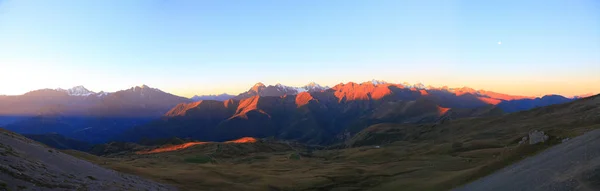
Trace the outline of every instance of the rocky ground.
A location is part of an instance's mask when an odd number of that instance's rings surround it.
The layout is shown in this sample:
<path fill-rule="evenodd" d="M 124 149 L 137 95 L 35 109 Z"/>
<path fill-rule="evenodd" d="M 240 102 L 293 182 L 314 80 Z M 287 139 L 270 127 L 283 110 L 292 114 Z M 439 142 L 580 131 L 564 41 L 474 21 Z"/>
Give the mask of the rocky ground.
<path fill-rule="evenodd" d="M 57 150 L 48 147 L 16 134 L 0 129 L 0 191 L 7 190 L 149 190 L 177 190 L 174 187 L 157 183 L 135 176 L 129 175 L 103 168 L 91 163 L 63 153 Z"/>
<path fill-rule="evenodd" d="M 495 190 L 528 190 L 526 191 L 539 190 L 541 191 L 550 190 L 560 191 L 565 190 L 600 190 L 600 130 L 594 130 L 578 137 L 568 140 L 537 155 L 524 160 L 501 170 L 497 172 L 458 189 L 455 191 L 486 190 L 492 191 Z"/>

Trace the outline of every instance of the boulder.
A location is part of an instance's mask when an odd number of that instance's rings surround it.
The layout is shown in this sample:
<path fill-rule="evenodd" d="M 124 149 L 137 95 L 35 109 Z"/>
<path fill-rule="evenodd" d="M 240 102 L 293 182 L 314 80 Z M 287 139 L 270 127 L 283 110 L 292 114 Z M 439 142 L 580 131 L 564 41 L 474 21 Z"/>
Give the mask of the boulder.
<path fill-rule="evenodd" d="M 531 145 L 539 143 L 542 143 L 548 140 L 549 137 L 542 131 L 539 131 L 536 130 L 529 132 L 529 144 Z"/>

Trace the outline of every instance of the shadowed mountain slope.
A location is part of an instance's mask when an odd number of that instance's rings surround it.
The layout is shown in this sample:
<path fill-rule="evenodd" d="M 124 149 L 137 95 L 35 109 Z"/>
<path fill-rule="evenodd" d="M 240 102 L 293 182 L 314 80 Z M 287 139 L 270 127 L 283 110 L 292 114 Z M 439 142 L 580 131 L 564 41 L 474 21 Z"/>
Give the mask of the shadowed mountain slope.
<path fill-rule="evenodd" d="M 476 95 L 465 93 L 458 96 L 451 92 L 434 90 L 430 91 L 414 89 L 395 84 L 366 82 L 361 84 L 351 83 L 337 85 L 329 90 L 314 92 L 303 92 L 291 95 L 284 94 L 279 96 L 265 96 L 255 95 L 238 101 L 234 99 L 222 102 L 216 101 L 203 101 L 179 104 L 164 115 L 161 119 L 131 129 L 122 136 L 121 140 L 136 141 L 142 138 L 154 138 L 179 137 L 210 141 L 225 141 L 247 136 L 259 138 L 273 136 L 279 138 L 315 144 L 328 144 L 342 141 L 372 124 L 387 122 L 418 123 L 436 122 L 441 119 L 447 119 L 503 114 L 492 105 L 480 100 Z M 265 92 L 267 87 L 259 83 L 250 90 L 257 92 Z"/>
<path fill-rule="evenodd" d="M 58 133 L 67 137 L 95 143 L 104 142 L 119 134 L 125 130 L 134 126 L 143 124 L 162 115 L 171 108 L 180 103 L 188 102 L 191 100 L 167 93 L 144 85 L 112 93 L 102 93 L 79 95 L 70 95 L 66 92 L 59 90 L 52 90 L 48 89 L 35 91 L 19 96 L 7 96 L 0 100 L 0 112 L 10 116 L 15 115 L 21 116 L 20 120 L 7 124 L 6 128 L 17 133 L 28 134 L 35 134 Z"/>
<path fill-rule="evenodd" d="M 86 152 L 90 150 L 92 148 L 92 144 L 78 140 L 68 138 L 56 133 L 50 133 L 48 134 L 26 134 L 22 136 L 24 136 L 35 141 L 42 143 L 53 148 L 59 149 L 62 150 L 78 150 Z"/>

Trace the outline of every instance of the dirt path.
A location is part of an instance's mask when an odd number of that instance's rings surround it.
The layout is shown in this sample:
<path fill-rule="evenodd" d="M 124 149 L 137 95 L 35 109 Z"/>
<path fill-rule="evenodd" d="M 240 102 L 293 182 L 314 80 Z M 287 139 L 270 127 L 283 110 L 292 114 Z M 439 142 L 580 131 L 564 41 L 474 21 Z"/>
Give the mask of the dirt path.
<path fill-rule="evenodd" d="M 553 147 L 535 156 L 528 158 L 513 165 L 507 167 L 493 174 L 454 190 L 458 191 L 477 190 L 515 190 L 528 190 L 526 191 L 537 190 L 543 191 L 550 190 L 556 191 L 569 190 L 600 190 L 600 130 L 595 130 Z"/>

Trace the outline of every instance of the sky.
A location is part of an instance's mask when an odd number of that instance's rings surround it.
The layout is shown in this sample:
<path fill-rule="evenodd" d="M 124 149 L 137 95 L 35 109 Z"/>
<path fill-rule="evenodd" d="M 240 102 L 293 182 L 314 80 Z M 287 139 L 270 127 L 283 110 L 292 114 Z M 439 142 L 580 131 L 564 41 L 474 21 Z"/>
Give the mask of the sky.
<path fill-rule="evenodd" d="M 434 86 L 469 87 L 517 95 L 540 96 L 548 94 L 558 94 L 569 96 L 591 93 L 600 93 L 600 0 L 491 0 L 487 1 L 465 0 L 414 1 L 384 0 L 314 0 L 292 1 L 270 0 L 237 1 L 223 0 L 84 0 L 0 0 L 0 94 L 15 95 L 42 88 L 66 88 L 82 85 L 93 91 L 115 91 L 143 84 L 186 97 L 198 94 L 241 93 L 258 82 L 301 86 L 313 81 L 323 85 L 366 81 L 374 79 L 396 82 L 421 83 Z"/>

